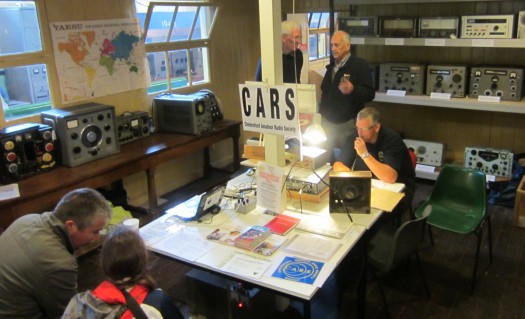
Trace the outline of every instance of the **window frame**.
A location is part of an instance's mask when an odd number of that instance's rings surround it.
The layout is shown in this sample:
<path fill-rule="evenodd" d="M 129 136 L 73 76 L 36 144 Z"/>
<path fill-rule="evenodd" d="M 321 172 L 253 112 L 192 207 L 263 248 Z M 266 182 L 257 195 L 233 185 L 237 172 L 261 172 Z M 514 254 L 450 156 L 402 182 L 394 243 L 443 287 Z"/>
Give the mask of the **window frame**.
<path fill-rule="evenodd" d="M 194 82 L 192 72 L 187 73 L 188 80 L 186 86 L 173 86 L 177 81 L 172 76 L 170 68 L 166 68 L 166 79 L 157 85 L 152 82 L 148 88 L 148 94 L 156 94 L 174 91 L 181 89 L 194 87 L 205 84 L 211 83 L 210 52 L 210 44 L 214 26 L 215 26 L 220 10 L 220 6 L 214 2 L 206 1 L 197 1 L 193 2 L 172 0 L 174 1 L 152 1 L 148 4 L 142 32 L 142 38 L 144 42 L 146 56 L 150 53 L 164 53 L 166 60 L 166 65 L 170 64 L 170 51 L 178 51 L 182 50 L 186 51 L 186 56 L 187 70 L 190 70 L 191 57 L 190 53 L 192 49 L 204 48 L 205 54 L 203 60 L 206 70 L 204 70 L 204 81 Z M 189 39 L 173 41 L 171 37 L 173 29 L 173 23 L 176 17 L 174 16 L 165 42 L 145 43 L 153 11 L 155 6 L 177 7 L 173 9 L 176 13 L 179 7 L 198 7 L 189 34 Z M 202 7 L 215 7 L 216 11 L 209 27 L 208 37 L 205 39 L 191 39 L 195 29 L 198 15 Z M 160 91 L 154 88 L 161 87 Z"/>
<path fill-rule="evenodd" d="M 317 14 L 319 15 L 318 20 L 316 24 L 319 27 L 315 28 L 309 27 L 309 36 L 316 35 L 317 39 L 317 54 L 314 56 L 310 55 L 310 61 L 322 60 L 330 57 L 330 45 L 329 41 L 330 37 L 330 25 L 329 12 L 308 12 L 308 25 L 311 26 L 312 22 L 312 18 Z M 319 47 L 319 36 L 323 35 L 326 37 L 325 48 L 326 53 L 324 56 L 320 56 Z M 326 25 L 320 25 L 323 20 L 323 15 L 329 15 L 326 19 Z"/>
<path fill-rule="evenodd" d="M 44 39 L 49 38 L 47 26 L 48 22 L 44 11 L 44 7 L 39 0 L 24 0 L 24 2 L 32 2 L 35 6 L 38 21 L 42 49 L 38 51 L 24 52 L 16 53 L 0 54 L 0 69 L 16 67 L 28 67 L 32 65 L 44 64 L 46 69 L 48 86 L 50 98 L 48 102 L 41 102 L 6 110 L 2 108 L 2 115 L 4 123 L 11 122 L 15 122 L 18 120 L 28 121 L 26 120 L 31 117 L 39 117 L 41 112 L 52 109 L 53 107 L 53 92 L 52 83 L 56 82 L 53 70 L 54 66 L 54 58 L 52 53 L 52 44 Z"/>

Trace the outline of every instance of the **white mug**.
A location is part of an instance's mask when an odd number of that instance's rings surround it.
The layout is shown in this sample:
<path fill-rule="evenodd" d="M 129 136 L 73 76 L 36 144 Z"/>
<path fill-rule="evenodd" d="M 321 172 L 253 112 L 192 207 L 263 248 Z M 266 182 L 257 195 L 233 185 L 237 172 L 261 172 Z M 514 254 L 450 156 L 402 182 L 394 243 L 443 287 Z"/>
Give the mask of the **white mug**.
<path fill-rule="evenodd" d="M 138 231 L 139 227 L 139 219 L 135 218 L 131 218 L 123 221 L 123 226 L 129 229 L 134 231 Z"/>

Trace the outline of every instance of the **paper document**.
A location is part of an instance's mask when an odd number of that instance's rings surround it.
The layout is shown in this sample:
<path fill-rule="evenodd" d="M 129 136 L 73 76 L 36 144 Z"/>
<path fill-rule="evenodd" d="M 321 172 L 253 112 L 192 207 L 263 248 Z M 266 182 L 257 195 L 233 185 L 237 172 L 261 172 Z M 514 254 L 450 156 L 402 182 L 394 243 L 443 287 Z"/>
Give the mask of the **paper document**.
<path fill-rule="evenodd" d="M 5 200 L 20 197 L 19 188 L 18 189 L 18 184 L 10 184 L 8 185 L 0 186 L 0 200 Z"/>
<path fill-rule="evenodd" d="M 392 212 L 393 210 L 405 195 L 406 194 L 402 193 L 394 192 L 389 190 L 378 188 L 371 188 L 371 207 L 382 210 L 388 212 Z"/>

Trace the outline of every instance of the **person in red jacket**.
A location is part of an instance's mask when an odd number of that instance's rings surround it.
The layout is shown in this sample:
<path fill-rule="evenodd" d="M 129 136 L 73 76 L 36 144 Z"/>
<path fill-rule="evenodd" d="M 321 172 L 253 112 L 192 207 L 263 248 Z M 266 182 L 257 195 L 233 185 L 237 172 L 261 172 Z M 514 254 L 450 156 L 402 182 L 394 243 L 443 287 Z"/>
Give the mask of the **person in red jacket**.
<path fill-rule="evenodd" d="M 183 319 L 182 314 L 169 297 L 161 290 L 156 288 L 155 282 L 146 272 L 148 260 L 148 252 L 142 239 L 136 231 L 121 227 L 107 235 L 101 251 L 100 262 L 102 270 L 107 279 L 97 286 L 94 290 L 80 293 L 72 298 L 66 309 L 62 318 L 86 318 L 89 313 L 89 318 L 105 318 L 111 314 L 111 318 L 131 319 L 135 317 L 130 309 L 126 307 L 126 299 L 122 290 L 127 291 L 137 302 L 148 318 Z"/>

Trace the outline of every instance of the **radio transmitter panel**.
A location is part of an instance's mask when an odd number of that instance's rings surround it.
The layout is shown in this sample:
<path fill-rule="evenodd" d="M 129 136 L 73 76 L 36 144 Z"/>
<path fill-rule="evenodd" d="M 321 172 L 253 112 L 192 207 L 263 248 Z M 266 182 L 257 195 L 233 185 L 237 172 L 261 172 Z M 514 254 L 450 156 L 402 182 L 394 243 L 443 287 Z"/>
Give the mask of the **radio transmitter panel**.
<path fill-rule="evenodd" d="M 459 17 L 420 17 L 419 20 L 419 38 L 457 38 L 459 35 Z"/>
<path fill-rule="evenodd" d="M 417 37 L 417 18 L 410 18 L 388 17 L 380 17 L 380 36 L 383 37 L 406 38 L 413 38 Z"/>
<path fill-rule="evenodd" d="M 339 29 L 347 32 L 353 37 L 376 37 L 379 35 L 378 30 L 378 17 L 339 17 Z"/>
<path fill-rule="evenodd" d="M 425 65 L 421 64 L 393 63 L 384 63 L 380 65 L 379 88 L 379 92 L 386 92 L 389 90 L 397 90 L 406 91 L 406 95 L 424 95 L 425 71 Z"/>
<path fill-rule="evenodd" d="M 116 130 L 116 126 L 115 111 L 113 106 L 106 105 L 95 103 L 88 103 L 67 108 L 50 110 L 41 113 L 42 122 L 51 126 L 55 129 L 60 145 L 62 165 L 72 167 L 82 164 L 114 154 L 120 151 Z"/>
<path fill-rule="evenodd" d="M 511 151 L 503 149 L 488 148 L 472 147 L 465 147 L 464 167 L 482 171 L 490 175 L 506 177 L 511 177 L 512 173 L 512 167 L 514 154 Z"/>
<path fill-rule="evenodd" d="M 1 171 L 1 179 L 3 183 L 9 183 L 40 173 L 50 170 L 56 165 L 56 148 L 53 129 L 47 125 L 36 123 L 27 123 L 4 128 L 0 130 L 0 142 L 2 146 Z"/>
<path fill-rule="evenodd" d="M 476 98 L 480 96 L 492 96 L 499 97 L 503 100 L 518 101 L 522 100 L 523 76 L 523 69 L 521 68 L 484 67 L 471 67 L 469 83 L 470 81 L 469 97 Z"/>
<path fill-rule="evenodd" d="M 450 66 L 430 65 L 427 66 L 426 87 L 426 95 L 431 95 L 431 93 L 448 93 L 451 97 L 462 98 L 466 96 L 467 80 L 467 66 Z"/>
<path fill-rule="evenodd" d="M 136 111 L 134 112 L 126 112 L 121 115 L 117 117 L 117 124 L 118 140 L 121 145 L 143 138 L 150 135 L 150 129 L 152 122 L 151 118 L 146 111 Z"/>
<path fill-rule="evenodd" d="M 434 166 L 438 167 L 444 165 L 444 160 L 446 148 L 446 145 L 442 143 L 423 141 L 407 139 L 404 139 L 404 143 L 406 144 L 407 148 L 411 148 L 416 156 L 416 160 L 417 164 L 427 165 Z"/>
<path fill-rule="evenodd" d="M 514 15 L 472 15 L 467 16 L 462 16 L 461 27 L 461 38 L 493 39 L 511 39 L 514 35 Z"/>

